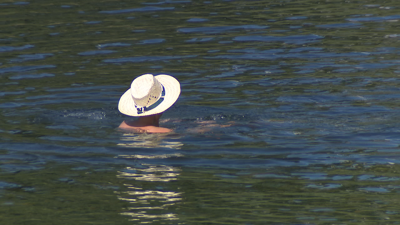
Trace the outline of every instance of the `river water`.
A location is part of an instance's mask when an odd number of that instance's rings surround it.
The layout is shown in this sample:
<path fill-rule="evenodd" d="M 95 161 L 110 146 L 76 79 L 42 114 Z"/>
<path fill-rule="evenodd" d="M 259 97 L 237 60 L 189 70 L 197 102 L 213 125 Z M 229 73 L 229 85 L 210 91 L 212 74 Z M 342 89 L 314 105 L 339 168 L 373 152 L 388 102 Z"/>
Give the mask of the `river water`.
<path fill-rule="evenodd" d="M 95 1 L 51 1 L 45 0 L 20 2 L 11 0 L 0 3 L 0 210 L 0 224 L 302 224 L 399 224 L 400 160 L 399 152 L 400 136 L 400 59 L 399 2 L 395 0 L 381 1 L 364 0 L 356 1 L 335 0 L 229 1 L 220 0 L 202 1 L 187 0 Z M 170 134 L 135 134 L 115 129 L 126 117 L 117 111 L 118 100 L 135 77 L 144 73 L 171 74 L 181 82 L 182 93 L 176 104 L 163 115 L 162 126 L 174 129 Z"/>

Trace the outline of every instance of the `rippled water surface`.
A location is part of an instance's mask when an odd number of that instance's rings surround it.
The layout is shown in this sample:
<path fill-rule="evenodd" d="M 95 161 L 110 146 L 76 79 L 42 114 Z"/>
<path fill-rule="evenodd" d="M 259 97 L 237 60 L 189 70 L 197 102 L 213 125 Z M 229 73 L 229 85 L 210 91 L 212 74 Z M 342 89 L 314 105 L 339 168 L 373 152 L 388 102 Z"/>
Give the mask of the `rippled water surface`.
<path fill-rule="evenodd" d="M 146 0 L 140 1 L 53 1 L 0 2 L 0 206 L 0 224 L 279 224 L 399 224 L 400 160 L 399 150 L 400 138 L 400 59 L 399 2 L 394 0 L 378 2 L 370 0 L 350 1 L 329 0 L 243 1 Z M 181 82 L 182 92 L 178 102 L 162 116 L 162 126 L 174 129 L 172 134 L 133 134 L 116 129 L 122 120 L 131 119 L 117 112 L 118 99 L 136 76 L 144 73 L 171 74 Z"/>

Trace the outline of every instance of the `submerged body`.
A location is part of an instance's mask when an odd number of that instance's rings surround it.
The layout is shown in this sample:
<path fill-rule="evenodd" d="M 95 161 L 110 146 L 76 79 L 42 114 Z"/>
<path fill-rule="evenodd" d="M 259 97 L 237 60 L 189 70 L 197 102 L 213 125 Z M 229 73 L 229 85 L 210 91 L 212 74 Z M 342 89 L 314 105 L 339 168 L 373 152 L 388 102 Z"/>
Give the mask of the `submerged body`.
<path fill-rule="evenodd" d="M 162 115 L 162 113 L 158 114 L 148 116 L 140 117 L 139 118 L 139 119 L 135 121 L 124 121 L 120 124 L 119 128 L 121 129 L 143 133 L 167 133 L 172 131 L 171 129 L 167 128 L 159 127 L 159 120 Z"/>

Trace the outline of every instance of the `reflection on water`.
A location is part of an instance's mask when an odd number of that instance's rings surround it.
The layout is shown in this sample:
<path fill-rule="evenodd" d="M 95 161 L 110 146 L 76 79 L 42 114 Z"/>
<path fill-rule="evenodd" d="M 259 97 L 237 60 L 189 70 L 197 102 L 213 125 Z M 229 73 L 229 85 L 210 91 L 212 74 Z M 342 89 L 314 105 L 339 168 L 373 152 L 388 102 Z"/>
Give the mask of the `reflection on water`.
<path fill-rule="evenodd" d="M 167 221 L 179 219 L 176 213 L 165 213 L 168 209 L 181 202 L 181 193 L 172 191 L 164 191 L 161 184 L 156 184 L 159 182 L 166 182 L 177 181 L 180 174 L 180 170 L 171 166 L 161 165 L 154 165 L 142 163 L 138 167 L 127 167 L 123 170 L 119 171 L 117 177 L 124 180 L 124 185 L 129 190 L 121 192 L 116 192 L 119 200 L 129 202 L 130 206 L 126 208 L 128 209 L 120 214 L 131 217 L 131 221 L 137 221 L 143 223 L 147 221 L 151 222 L 167 220 Z M 170 134 L 149 134 L 123 133 L 117 145 L 126 148 L 157 148 L 180 149 L 184 144 L 179 141 L 174 141 L 174 139 L 179 140 L 179 137 L 172 139 Z M 143 154 L 119 155 L 115 158 L 134 160 L 144 160 L 176 158 L 183 157 L 182 153 L 171 153 L 169 154 Z M 149 186 L 156 189 L 147 189 Z M 153 182 L 150 184 L 144 184 L 147 182 Z"/>
<path fill-rule="evenodd" d="M 139 221 L 143 223 L 148 220 L 153 222 L 161 220 L 179 220 L 177 213 L 164 213 L 169 211 L 168 209 L 181 202 L 181 192 L 167 191 L 163 190 L 163 184 L 159 184 L 159 182 L 169 182 L 176 181 L 178 176 L 180 175 L 180 170 L 170 166 L 160 165 L 150 165 L 142 164 L 140 168 L 136 168 L 128 167 L 122 171 L 119 171 L 117 177 L 124 180 L 124 184 L 128 189 L 128 191 L 116 192 L 119 200 L 130 202 L 130 207 L 127 207 L 127 211 L 122 212 L 121 215 L 130 216 L 132 221 Z M 131 156 L 128 158 L 135 158 L 138 156 Z M 147 189 L 147 187 L 151 187 L 156 189 Z M 146 184 L 146 182 L 153 182 L 150 184 Z M 144 158 L 144 156 L 140 156 L 140 158 Z M 161 156 L 163 159 L 165 156 Z"/>
<path fill-rule="evenodd" d="M 181 195 L 179 192 L 167 191 L 161 190 L 163 185 L 143 184 L 149 181 L 155 183 L 176 181 L 180 173 L 180 170 L 171 166 L 161 165 L 154 165 L 141 163 L 139 167 L 127 167 L 123 170 L 118 172 L 117 178 L 124 179 L 124 185 L 128 187 L 128 191 L 120 192 L 117 193 L 119 200 L 130 202 L 130 207 L 127 207 L 127 211 L 122 212 L 121 215 L 130 216 L 132 221 L 139 221 L 142 223 L 146 221 L 178 220 L 179 219 L 176 213 L 164 213 L 169 208 L 181 202 Z M 127 148 L 160 148 L 179 149 L 184 145 L 181 142 L 168 140 L 168 134 L 145 134 L 123 133 L 117 145 Z M 118 155 L 118 158 L 133 160 L 152 159 L 167 159 L 173 157 L 182 157 L 182 153 L 171 153 L 169 154 L 155 154 L 151 155 L 145 154 L 123 155 Z M 158 188 L 158 190 L 150 189 L 146 189 L 147 186 Z"/>
<path fill-rule="evenodd" d="M 120 171 L 118 176 L 119 178 L 130 179 L 138 180 L 143 181 L 148 181 L 152 182 L 157 181 L 167 182 L 171 181 L 176 180 L 176 178 L 179 174 L 179 170 L 172 167 L 160 165 L 161 166 L 148 165 L 142 164 L 143 167 L 148 167 L 144 169 L 127 167 L 124 171 Z"/>
<path fill-rule="evenodd" d="M 130 148 L 128 147 L 150 148 L 156 148 L 160 147 L 161 148 L 180 149 L 183 145 L 184 144 L 177 140 L 180 138 L 176 138 L 175 137 L 176 141 L 168 139 L 166 139 L 172 135 L 165 134 L 167 135 L 157 134 L 147 134 L 123 133 L 119 143 L 116 145 L 120 146 Z"/>

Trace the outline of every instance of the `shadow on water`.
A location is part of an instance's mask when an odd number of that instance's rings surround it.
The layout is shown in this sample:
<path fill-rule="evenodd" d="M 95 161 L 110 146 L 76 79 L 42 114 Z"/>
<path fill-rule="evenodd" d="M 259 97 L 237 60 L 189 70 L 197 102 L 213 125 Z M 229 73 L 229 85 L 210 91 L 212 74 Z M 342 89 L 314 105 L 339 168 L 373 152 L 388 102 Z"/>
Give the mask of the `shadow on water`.
<path fill-rule="evenodd" d="M 400 219 L 397 198 L 400 191 L 399 174 L 399 89 L 398 2 L 393 0 L 377 3 L 371 0 L 342 2 L 309 0 L 293 1 L 108 1 L 52 2 L 44 0 L 39 2 L 0 2 L 0 25 L 0 172 L 0 224 L 279 224 L 397 224 Z M 162 125 L 175 131 L 168 134 L 137 134 L 117 130 L 118 125 L 127 118 L 117 111 L 118 100 L 134 77 L 144 73 L 171 74 L 181 82 L 182 92 L 178 102 L 162 116 Z"/>

